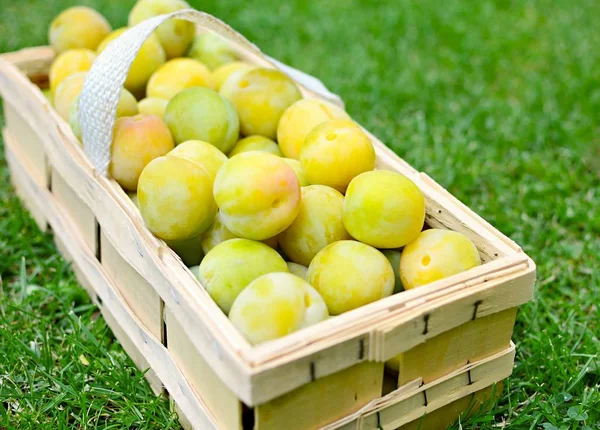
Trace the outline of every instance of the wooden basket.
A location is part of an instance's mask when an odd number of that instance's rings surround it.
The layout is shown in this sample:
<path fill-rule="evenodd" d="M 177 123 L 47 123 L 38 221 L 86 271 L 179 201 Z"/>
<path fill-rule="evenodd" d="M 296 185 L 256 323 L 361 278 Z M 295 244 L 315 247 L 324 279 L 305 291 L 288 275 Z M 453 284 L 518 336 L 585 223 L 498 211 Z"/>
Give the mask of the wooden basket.
<path fill-rule="evenodd" d="M 347 429 L 396 428 L 440 407 L 446 417 L 475 393 L 510 375 L 514 354 L 511 338 L 517 307 L 532 298 L 536 266 L 521 249 L 454 198 L 425 174 L 416 171 L 371 135 L 377 154 L 377 168 L 398 171 L 417 183 L 427 199 L 426 225 L 465 233 L 476 244 L 484 264 L 467 272 L 392 296 L 279 339 L 253 348 L 237 331 L 174 252 L 145 228 L 139 212 L 116 182 L 97 173 L 66 123 L 51 107 L 39 88 L 47 84 L 47 74 L 55 53 L 42 46 L 0 56 L 0 90 L 4 99 L 5 127 L 5 151 L 15 189 L 42 230 L 52 229 L 58 249 L 70 261 L 79 280 L 101 310 L 116 336 L 140 369 L 149 369 L 146 376 L 155 391 L 171 396 L 183 421 L 197 429 L 273 429 L 342 428 Z M 300 83 L 304 95 L 340 102 L 317 81 L 243 46 L 239 56 L 263 67 L 281 67 Z M 399 355 L 399 375 L 385 374 L 384 362 Z"/>

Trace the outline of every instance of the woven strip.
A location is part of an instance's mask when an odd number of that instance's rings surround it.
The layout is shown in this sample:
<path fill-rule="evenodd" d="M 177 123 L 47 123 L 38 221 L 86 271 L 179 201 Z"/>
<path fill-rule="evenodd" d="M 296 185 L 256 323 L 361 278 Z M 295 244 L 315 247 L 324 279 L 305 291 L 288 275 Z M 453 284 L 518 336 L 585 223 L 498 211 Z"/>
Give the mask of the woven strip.
<path fill-rule="evenodd" d="M 342 104 L 340 98 L 330 92 L 317 79 L 277 62 L 261 53 L 257 47 L 222 21 L 208 14 L 189 9 L 154 17 L 144 21 L 126 31 L 119 37 L 111 42 L 97 58 L 87 75 L 79 99 L 79 115 L 84 151 L 98 173 L 103 176 L 107 176 L 110 159 L 110 148 L 112 140 L 117 106 L 121 91 L 129 70 L 142 45 L 160 24 L 171 18 L 184 19 L 219 35 L 238 47 L 251 52 L 281 69 L 311 91 L 338 104 Z"/>

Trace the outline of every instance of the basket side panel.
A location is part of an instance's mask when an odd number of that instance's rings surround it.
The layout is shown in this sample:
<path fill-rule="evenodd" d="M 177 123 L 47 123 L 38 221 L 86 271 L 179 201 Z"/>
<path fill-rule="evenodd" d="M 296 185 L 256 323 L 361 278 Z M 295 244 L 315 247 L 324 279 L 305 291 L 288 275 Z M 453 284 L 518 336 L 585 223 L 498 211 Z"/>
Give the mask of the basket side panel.
<path fill-rule="evenodd" d="M 11 132 L 7 126 L 3 131 L 5 150 L 7 163 L 9 167 L 11 181 L 16 193 L 24 206 L 29 212 L 41 231 L 46 231 L 48 226 L 46 216 L 44 212 L 43 205 L 37 198 L 35 194 L 29 192 L 18 173 L 18 169 L 17 165 L 21 166 L 29 177 L 31 170 L 31 164 L 24 160 L 17 150 L 20 140 L 16 138 L 12 138 Z"/>
<path fill-rule="evenodd" d="M 288 430 L 301 430 L 311 428 L 318 428 L 341 418 L 354 412 L 372 400 L 381 396 L 383 380 L 383 367 L 381 363 L 365 362 L 312 382 L 278 398 L 255 408 L 255 430 L 276 430 L 284 428 Z"/>
<path fill-rule="evenodd" d="M 4 108 L 6 127 L 12 137 L 15 144 L 12 149 L 19 157 L 22 163 L 27 169 L 31 178 L 42 188 L 47 188 L 49 184 L 49 170 L 44 146 L 40 137 L 30 122 L 36 123 L 34 118 L 29 121 L 24 119 L 28 114 L 28 112 L 20 112 L 17 106 L 13 106 L 9 101 L 5 101 Z"/>
<path fill-rule="evenodd" d="M 98 297 L 93 287 L 87 278 L 84 273 L 76 263 L 73 257 L 69 251 L 67 246 L 63 242 L 59 235 L 54 235 L 53 239 L 56 247 L 59 252 L 67 262 L 71 263 L 71 268 L 74 273 L 76 278 L 78 282 L 86 291 L 91 300 L 98 306 Z"/>
<path fill-rule="evenodd" d="M 162 340 L 162 312 L 163 306 L 161 298 L 148 282 L 130 265 L 125 261 L 107 238 L 102 231 L 100 235 L 101 262 L 106 272 L 129 306 L 144 325 L 158 340 Z"/>
<path fill-rule="evenodd" d="M 533 287 L 535 283 L 535 266 L 530 266 L 528 262 L 524 262 L 520 271 L 472 286 L 454 294 L 449 294 L 433 301 L 430 306 L 423 306 L 415 307 L 414 317 L 409 321 L 398 323 L 392 321 L 379 330 L 381 334 L 381 340 L 377 344 L 383 346 L 380 357 L 387 361 L 394 356 L 394 351 L 407 351 L 451 329 L 489 315 L 493 315 L 510 308 L 514 308 L 530 300 L 533 294 Z"/>
<path fill-rule="evenodd" d="M 197 351 L 168 307 L 165 307 L 166 341 L 167 347 L 176 363 L 202 402 L 210 411 L 222 429 L 237 430 L 242 428 L 242 404 L 235 395 L 220 379 Z"/>
<path fill-rule="evenodd" d="M 91 210 L 75 193 L 58 172 L 57 169 L 52 169 L 51 178 L 51 189 L 53 194 L 62 208 L 73 222 L 73 224 L 78 231 L 91 253 L 97 253 L 98 238 L 97 237 L 97 224 L 95 216 Z"/>
<path fill-rule="evenodd" d="M 517 307 L 506 310 L 474 320 L 436 336 L 404 353 L 399 355 L 399 386 L 421 377 L 424 383 L 433 381 L 469 363 L 485 358 L 508 348 L 509 348 L 515 320 Z"/>

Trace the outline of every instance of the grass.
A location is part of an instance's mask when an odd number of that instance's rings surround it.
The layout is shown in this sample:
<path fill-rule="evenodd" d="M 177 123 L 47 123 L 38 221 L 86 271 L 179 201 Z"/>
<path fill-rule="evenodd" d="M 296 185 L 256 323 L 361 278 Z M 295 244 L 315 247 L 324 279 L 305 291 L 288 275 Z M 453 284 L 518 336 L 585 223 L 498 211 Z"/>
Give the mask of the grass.
<path fill-rule="evenodd" d="M 485 429 L 504 427 L 515 429 L 600 429 L 600 309 L 600 134 L 600 32 L 600 4 L 593 0 L 557 0 L 405 1 L 332 0 L 328 2 L 205 0 L 191 3 L 227 21 L 272 56 L 321 78 L 330 89 L 343 97 L 351 114 L 410 163 L 428 174 L 523 247 L 538 264 L 539 278 L 535 301 L 520 308 L 514 338 L 518 348 L 516 366 L 502 396 L 489 413 L 480 413 L 454 427 Z M 118 345 L 56 251 L 49 236 L 39 232 L 12 192 L 5 162 L 0 159 L 0 273 L 2 277 L 0 307 L 0 428 L 177 428 L 166 402 L 155 396 Z M 46 43 L 46 28 L 54 14 L 73 3 L 59 0 L 3 2 L 0 23 L 0 53 Z M 82 1 L 102 11 L 115 27 L 124 25 L 132 1 Z"/>

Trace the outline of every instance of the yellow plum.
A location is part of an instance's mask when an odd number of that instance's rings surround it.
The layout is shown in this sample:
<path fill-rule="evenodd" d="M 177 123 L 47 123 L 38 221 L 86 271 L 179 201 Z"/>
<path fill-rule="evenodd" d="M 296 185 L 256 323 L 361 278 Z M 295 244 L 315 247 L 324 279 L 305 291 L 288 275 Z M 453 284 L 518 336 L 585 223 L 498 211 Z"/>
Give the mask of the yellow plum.
<path fill-rule="evenodd" d="M 270 273 L 257 278 L 252 282 L 239 294 L 232 307 L 229 317 L 232 323 L 246 338 L 253 345 L 279 338 L 305 327 L 315 324 L 328 318 L 327 308 L 319 294 L 305 281 L 289 273 Z"/>
<path fill-rule="evenodd" d="M 229 156 L 232 157 L 237 154 L 244 152 L 255 151 L 263 152 L 267 152 L 277 156 L 282 156 L 282 154 L 277 143 L 270 139 L 263 136 L 256 135 L 252 136 L 249 136 L 239 140 L 233 148 L 229 153 Z"/>
<path fill-rule="evenodd" d="M 320 293 L 328 307 L 330 314 L 337 315 L 389 296 L 393 293 L 394 285 L 394 272 L 389 262 L 382 253 L 368 245 L 356 241 L 342 240 L 331 244 L 321 250 L 313 259 L 308 269 L 307 280 Z"/>
<path fill-rule="evenodd" d="M 217 35 L 211 32 L 208 32 L 197 35 L 189 51 L 188 56 L 204 63 L 212 70 L 213 70 L 223 65 L 237 60 L 237 55 L 228 41 Z"/>
<path fill-rule="evenodd" d="M 293 80 L 283 73 L 275 69 L 257 68 L 242 74 L 234 73 L 226 82 L 221 89 L 221 93 L 230 100 L 237 111 L 240 119 L 240 130 L 243 135 L 261 135 L 272 139 L 276 138 L 277 127 L 282 114 L 289 106 L 302 97 L 300 92 Z"/>
<path fill-rule="evenodd" d="M 344 196 L 338 191 L 330 187 L 319 185 L 313 185 L 302 188 L 302 196 L 299 213 L 290 226 L 278 236 L 278 243 L 291 261 L 308 266 L 319 251 L 331 243 L 342 240 L 351 239 L 342 222 L 342 210 L 344 202 Z"/>
<path fill-rule="evenodd" d="M 149 114 L 155 115 L 164 120 L 164 116 L 168 102 L 168 100 L 157 98 L 148 97 L 139 101 L 138 105 L 140 113 Z"/>
<path fill-rule="evenodd" d="M 208 252 L 200 264 L 199 279 L 213 299 L 224 312 L 228 314 L 235 299 L 249 283 L 262 275 L 273 272 L 288 272 L 287 266 L 284 260 L 275 250 L 260 242 L 239 238 L 235 238 L 223 242 L 217 245 Z"/>
<path fill-rule="evenodd" d="M 88 71 L 91 67 L 96 57 L 96 55 L 94 51 L 87 49 L 73 49 L 65 51 L 58 56 L 51 65 L 49 73 L 50 89 L 54 93 L 59 84 L 65 79 L 75 73 Z"/>
<path fill-rule="evenodd" d="M 222 216 L 220 211 L 218 211 L 212 224 L 202 235 L 201 242 L 202 248 L 205 254 L 221 243 L 231 239 L 240 238 L 230 231 L 225 225 L 222 220 Z"/>
<path fill-rule="evenodd" d="M 457 274 L 480 265 L 481 261 L 479 253 L 472 241 L 463 234 L 449 230 L 437 229 L 429 229 L 420 233 L 416 239 L 404 247 L 400 260 L 400 275 L 403 286 L 408 290 Z"/>
<path fill-rule="evenodd" d="M 75 101 L 82 89 L 87 72 L 79 72 L 69 76 L 61 82 L 56 89 L 53 99 L 54 107 L 59 115 L 66 120 L 69 120 L 70 109 L 74 101 Z"/>
<path fill-rule="evenodd" d="M 151 76 L 148 82 L 146 94 L 149 97 L 154 97 L 169 100 L 186 88 L 201 87 L 214 88 L 213 79 L 211 73 L 205 65 L 192 59 L 186 58 L 176 58 L 166 62 Z"/>
<path fill-rule="evenodd" d="M 179 157 L 159 157 L 150 162 L 143 170 L 138 183 L 138 201 L 141 214 L 148 229 L 158 237 L 167 241 L 191 239 L 201 234 L 211 225 L 217 210 L 212 193 L 212 181 L 202 167 L 195 163 Z"/>
<path fill-rule="evenodd" d="M 223 222 L 220 211 L 218 211 L 213 222 L 209 228 L 202 234 L 201 241 L 202 248 L 205 254 L 217 245 L 229 239 L 240 238 L 230 231 Z M 277 241 L 277 237 L 273 237 L 262 241 L 261 242 L 276 250 L 278 245 Z"/>
<path fill-rule="evenodd" d="M 327 185 L 336 189 L 341 192 L 345 191 L 348 185 L 353 178 L 363 172 L 373 170 L 375 163 L 375 151 L 369 138 L 356 124 L 348 120 L 341 119 L 327 121 L 315 127 L 307 136 L 300 154 L 300 161 L 310 184 L 316 184 Z"/>
<path fill-rule="evenodd" d="M 284 161 L 295 171 L 299 181 L 301 187 L 304 187 L 310 185 L 306 178 L 306 175 L 302 166 L 300 162 L 297 160 L 289 158 L 283 158 Z"/>
<path fill-rule="evenodd" d="M 234 108 L 229 101 L 211 89 L 199 87 L 185 89 L 170 100 L 165 113 L 165 120 L 177 144 L 189 140 L 200 140 L 208 142 L 216 147 L 224 153 L 229 152 L 237 140 L 239 133 L 239 120 Z"/>
<path fill-rule="evenodd" d="M 189 140 L 180 144 L 167 154 L 169 156 L 176 156 L 184 158 L 194 162 L 202 166 L 207 173 L 213 182 L 219 170 L 228 159 L 227 156 L 220 151 L 214 146 L 207 142 L 199 140 Z"/>
<path fill-rule="evenodd" d="M 350 120 L 349 115 L 342 109 L 330 103 L 315 99 L 303 99 L 297 101 L 287 108 L 281 117 L 277 130 L 277 139 L 282 151 L 286 157 L 294 159 L 299 159 L 301 150 L 304 144 L 307 135 L 311 131 L 318 125 L 326 121 L 334 119 L 345 119 Z"/>
<path fill-rule="evenodd" d="M 400 248 L 415 239 L 423 228 L 425 216 L 425 200 L 421 191 L 410 179 L 399 173 L 383 170 L 364 172 L 354 178 L 348 187 L 344 204 L 344 224 L 349 233 L 356 239 L 362 242 L 378 248 Z"/>
<path fill-rule="evenodd" d="M 83 6 L 76 6 L 67 9 L 60 13 L 52 22 L 49 28 L 49 38 L 50 44 L 58 54 L 71 49 L 77 49 L 81 48 L 86 49 L 95 50 L 99 44 L 111 31 L 111 26 L 103 16 L 93 9 Z"/>
<path fill-rule="evenodd" d="M 109 174 L 126 190 L 133 191 L 137 189 L 139 177 L 146 166 L 153 160 L 166 154 L 174 148 L 173 140 L 166 126 L 161 119 L 153 115 L 140 114 L 132 117 L 124 117 L 117 119 L 114 129 L 113 140 L 111 147 L 111 160 L 109 166 Z"/>
<path fill-rule="evenodd" d="M 246 152 L 237 155 L 228 160 L 219 171 L 214 182 L 214 196 L 222 215 L 223 222 L 230 231 L 242 237 L 257 240 L 263 240 L 276 236 L 288 227 L 293 221 L 300 210 L 301 190 L 297 176 L 291 167 L 279 157 L 264 152 Z"/>
<path fill-rule="evenodd" d="M 246 72 L 252 70 L 255 66 L 239 61 L 235 61 L 230 63 L 227 63 L 213 70 L 213 75 L 215 88 L 218 92 L 222 86 L 225 82 L 233 73 L 243 71 L 241 72 Z"/>
<path fill-rule="evenodd" d="M 177 19 L 170 19 L 159 26 L 155 32 L 166 54 L 169 59 L 185 55 L 194 39 L 195 33 L 195 29 L 194 24 L 185 20 Z M 166 14 L 190 8 L 189 4 L 182 0 L 138 0 L 130 12 L 128 22 L 130 26 L 136 25 L 143 21 L 155 16 Z"/>

